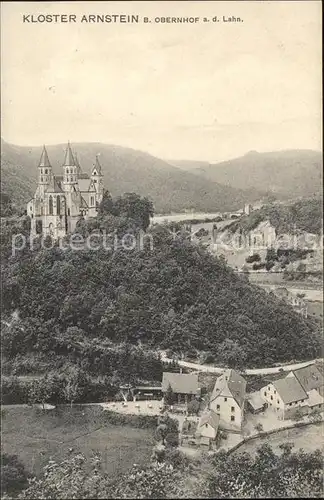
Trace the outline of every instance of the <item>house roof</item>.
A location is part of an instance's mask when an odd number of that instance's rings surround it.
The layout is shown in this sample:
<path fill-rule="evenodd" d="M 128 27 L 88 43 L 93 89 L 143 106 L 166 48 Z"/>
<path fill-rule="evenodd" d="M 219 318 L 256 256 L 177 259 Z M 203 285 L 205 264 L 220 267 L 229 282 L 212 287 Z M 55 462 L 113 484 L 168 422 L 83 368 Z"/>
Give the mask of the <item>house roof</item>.
<path fill-rule="evenodd" d="M 324 383 L 324 378 L 322 374 L 315 365 L 309 365 L 299 369 L 292 372 L 295 377 L 301 385 L 306 392 L 323 387 Z"/>
<path fill-rule="evenodd" d="M 324 400 L 323 396 L 315 389 L 312 389 L 308 394 L 307 405 L 311 407 L 314 406 L 321 404 L 323 404 Z"/>
<path fill-rule="evenodd" d="M 198 428 L 204 426 L 202 425 L 208 424 L 215 430 L 217 431 L 219 424 L 220 417 L 212 410 L 210 410 L 203 413 L 199 421 Z"/>
<path fill-rule="evenodd" d="M 171 385 L 172 391 L 179 394 L 197 394 L 199 390 L 198 381 L 198 374 L 187 374 L 167 372 L 163 372 L 162 385 L 162 391 L 165 392 L 168 390 L 169 385 Z"/>
<path fill-rule="evenodd" d="M 274 381 L 273 380 L 273 385 L 277 391 L 284 403 L 287 404 L 293 402 L 299 401 L 308 397 L 306 392 L 298 381 L 298 380 L 292 377 L 288 377 Z"/>
<path fill-rule="evenodd" d="M 256 410 L 261 409 L 265 405 L 265 401 L 261 398 L 259 391 L 255 392 L 248 394 L 247 399 L 249 403 L 255 411 Z"/>
<path fill-rule="evenodd" d="M 217 378 L 210 400 L 214 400 L 217 396 L 233 397 L 241 408 L 244 403 L 246 388 L 246 382 L 244 378 L 238 373 L 234 370 L 230 369 L 225 371 L 221 376 Z"/>

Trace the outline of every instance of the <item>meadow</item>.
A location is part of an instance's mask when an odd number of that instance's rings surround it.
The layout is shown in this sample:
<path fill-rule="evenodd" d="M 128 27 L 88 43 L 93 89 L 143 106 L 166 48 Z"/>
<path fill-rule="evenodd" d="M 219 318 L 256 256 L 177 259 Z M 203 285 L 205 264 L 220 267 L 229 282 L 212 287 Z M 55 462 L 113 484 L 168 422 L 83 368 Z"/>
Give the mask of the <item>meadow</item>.
<path fill-rule="evenodd" d="M 105 472 L 115 477 L 126 472 L 134 463 L 145 464 L 150 458 L 154 443 L 153 428 L 139 428 L 111 423 L 106 419 L 104 410 L 98 406 L 76 406 L 72 408 L 66 406 L 58 407 L 50 411 L 33 408 L 11 406 L 2 409 L 2 449 L 5 453 L 17 455 L 21 460 L 29 472 L 38 475 L 49 460 L 61 461 L 71 453 L 81 453 L 90 458 L 99 452 L 103 466 Z"/>

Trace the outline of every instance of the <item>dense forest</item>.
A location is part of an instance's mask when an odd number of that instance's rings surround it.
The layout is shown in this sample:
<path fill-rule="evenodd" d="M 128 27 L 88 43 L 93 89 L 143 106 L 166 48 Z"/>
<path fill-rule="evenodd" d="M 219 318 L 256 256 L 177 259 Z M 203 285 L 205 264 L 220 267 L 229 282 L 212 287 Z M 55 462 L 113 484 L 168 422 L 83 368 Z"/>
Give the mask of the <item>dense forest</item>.
<path fill-rule="evenodd" d="M 271 225 L 275 228 L 278 235 L 287 233 L 294 234 L 297 230 L 320 235 L 322 230 L 322 206 L 323 200 L 319 197 L 310 198 L 299 200 L 291 204 L 266 205 L 259 210 L 253 211 L 250 215 L 242 217 L 240 220 L 234 222 L 226 228 L 232 232 L 240 230 L 247 232 L 253 230 L 262 222 L 266 220 L 270 221 Z"/>
<path fill-rule="evenodd" d="M 2 259 L 2 296 L 3 318 L 8 320 L 2 331 L 2 346 L 6 374 L 19 373 L 44 372 L 61 367 L 68 361 L 80 367 L 92 376 L 107 375 L 140 379 L 161 379 L 161 365 L 156 351 L 168 348 L 178 352 L 206 351 L 212 354 L 216 362 L 238 367 L 270 365 L 275 362 L 314 357 L 320 353 L 320 336 L 316 324 L 301 317 L 289 306 L 249 283 L 246 278 L 238 276 L 222 261 L 212 256 L 201 246 L 188 240 L 185 233 L 171 234 L 167 227 L 157 226 L 148 229 L 148 214 L 153 209 L 149 201 L 131 193 L 113 201 L 106 195 L 97 218 L 89 221 L 79 220 L 77 233 L 86 239 L 91 233 L 97 248 L 90 248 L 86 245 L 43 248 L 54 243 L 48 240 L 31 249 L 29 244 L 11 256 L 11 235 L 19 230 L 28 239 L 28 219 L 21 219 L 20 228 L 15 224 L 2 227 L 1 249 Z M 103 242 L 107 235 L 113 235 L 114 245 L 104 249 Z M 133 238 L 136 246 L 122 244 Z M 11 319 L 14 312 L 17 319 Z"/>

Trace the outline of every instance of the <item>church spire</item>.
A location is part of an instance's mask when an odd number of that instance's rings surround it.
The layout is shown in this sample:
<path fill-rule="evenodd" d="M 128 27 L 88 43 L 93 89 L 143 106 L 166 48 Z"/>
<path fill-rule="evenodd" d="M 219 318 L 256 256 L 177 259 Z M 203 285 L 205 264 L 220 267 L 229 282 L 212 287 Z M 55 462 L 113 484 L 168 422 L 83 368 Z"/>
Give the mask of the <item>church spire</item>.
<path fill-rule="evenodd" d="M 98 153 L 97 155 L 96 153 L 96 158 L 94 166 L 93 165 L 92 175 L 102 175 L 101 166 L 99 160 L 100 153 Z"/>
<path fill-rule="evenodd" d="M 76 152 L 74 152 L 74 155 L 75 165 L 77 168 L 77 172 L 78 174 L 82 174 L 82 171 L 81 166 L 79 162 L 78 157 Z"/>
<path fill-rule="evenodd" d="M 76 166 L 75 161 L 71 148 L 70 142 L 68 142 L 66 151 L 65 156 L 65 158 L 63 166 Z"/>
<path fill-rule="evenodd" d="M 44 144 L 41 156 L 38 167 L 51 167 L 51 164 L 50 164 L 47 152 L 45 145 Z"/>

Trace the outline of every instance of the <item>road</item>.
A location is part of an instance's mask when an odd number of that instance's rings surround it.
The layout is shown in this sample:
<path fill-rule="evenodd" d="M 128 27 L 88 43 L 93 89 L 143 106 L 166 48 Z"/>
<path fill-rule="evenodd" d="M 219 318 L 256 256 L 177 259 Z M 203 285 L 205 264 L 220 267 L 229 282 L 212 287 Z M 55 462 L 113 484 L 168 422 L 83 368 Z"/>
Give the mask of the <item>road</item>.
<path fill-rule="evenodd" d="M 250 369 L 246 369 L 244 373 L 247 375 L 267 375 L 277 373 L 284 371 L 285 372 L 293 370 L 314 364 L 317 361 L 323 361 L 323 358 L 314 360 L 298 363 L 288 365 L 284 365 L 276 367 Z M 187 368 L 198 371 L 220 374 L 224 372 L 226 368 L 200 364 L 194 363 L 178 360 L 179 367 Z M 161 358 L 163 362 L 170 363 L 175 361 L 171 359 L 166 357 L 164 352 L 161 353 Z"/>

